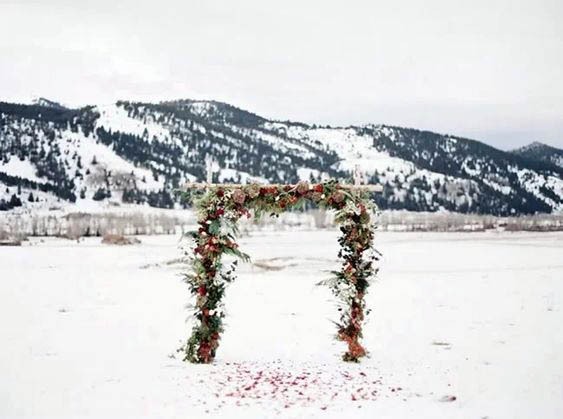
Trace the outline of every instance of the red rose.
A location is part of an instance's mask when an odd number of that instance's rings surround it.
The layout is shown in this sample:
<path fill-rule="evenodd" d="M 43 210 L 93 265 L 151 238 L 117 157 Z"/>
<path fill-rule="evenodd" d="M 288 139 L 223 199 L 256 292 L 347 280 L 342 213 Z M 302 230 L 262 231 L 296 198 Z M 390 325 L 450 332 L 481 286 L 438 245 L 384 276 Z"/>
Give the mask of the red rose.
<path fill-rule="evenodd" d="M 210 345 L 206 342 L 201 342 L 199 347 L 198 354 L 200 358 L 203 362 L 209 362 L 210 360 L 210 349 L 211 351 Z"/>
<path fill-rule="evenodd" d="M 314 186 L 314 191 L 318 193 L 322 193 L 324 190 L 324 188 L 322 184 L 318 184 Z"/>
<path fill-rule="evenodd" d="M 220 208 L 218 209 L 217 209 L 215 214 L 216 214 L 217 217 L 222 216 L 224 213 L 224 209 Z"/>
<path fill-rule="evenodd" d="M 201 285 L 198 289 L 198 293 L 200 296 L 204 296 L 206 293 L 206 287 L 203 285 Z"/>
<path fill-rule="evenodd" d="M 216 195 L 219 197 L 223 197 L 224 195 L 224 191 L 222 189 L 218 189 L 216 192 Z"/>

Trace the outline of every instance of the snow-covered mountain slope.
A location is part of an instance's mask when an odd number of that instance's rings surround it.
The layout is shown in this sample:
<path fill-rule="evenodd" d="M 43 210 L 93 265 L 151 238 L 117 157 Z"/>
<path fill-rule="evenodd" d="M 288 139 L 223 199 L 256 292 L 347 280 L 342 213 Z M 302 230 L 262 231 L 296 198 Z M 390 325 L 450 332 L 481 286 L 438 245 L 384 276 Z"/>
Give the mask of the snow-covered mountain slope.
<path fill-rule="evenodd" d="M 372 182 L 382 183 L 385 191 L 374 198 L 382 208 L 434 211 L 442 209 L 454 211 L 503 215 L 559 211 L 563 209 L 563 167 L 502 151 L 476 141 L 424 131 L 381 125 L 338 127 L 321 127 L 292 122 L 272 121 L 224 103 L 212 101 L 179 100 L 155 104 L 126 102 L 74 110 L 52 105 L 52 101 L 30 105 L 0 103 L 0 209 L 10 209 L 19 205 L 34 207 L 58 205 L 73 205 L 85 207 L 126 202 L 168 207 L 179 206 L 173 192 L 186 181 L 205 179 L 205 157 L 212 156 L 216 161 L 215 181 L 295 183 L 301 179 L 317 180 L 324 176 L 347 179 L 358 165 Z"/>
<path fill-rule="evenodd" d="M 39 97 L 32 101 L 32 105 L 35 105 L 44 107 L 48 107 L 63 110 L 68 110 L 69 108 L 57 102 L 41 97 Z"/>
<path fill-rule="evenodd" d="M 513 150 L 512 153 L 530 159 L 538 160 L 549 163 L 553 164 L 563 169 L 563 150 L 538 142 L 534 142 L 526 146 Z"/>

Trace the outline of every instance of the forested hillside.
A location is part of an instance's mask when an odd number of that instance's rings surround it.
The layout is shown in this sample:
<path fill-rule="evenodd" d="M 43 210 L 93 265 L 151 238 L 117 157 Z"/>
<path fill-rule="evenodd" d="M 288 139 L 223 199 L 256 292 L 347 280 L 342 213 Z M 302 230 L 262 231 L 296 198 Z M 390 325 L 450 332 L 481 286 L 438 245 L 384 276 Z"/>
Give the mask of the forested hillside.
<path fill-rule="evenodd" d="M 20 207 L 45 208 L 73 205 L 84 209 L 131 203 L 168 208 L 181 205 L 174 193 L 184 182 L 205 179 L 205 158 L 210 155 L 216 162 L 213 180 L 223 182 L 275 182 L 294 183 L 300 180 L 317 181 L 325 177 L 348 179 L 357 165 L 371 182 L 383 184 L 383 193 L 374 197 L 381 208 L 404 209 L 419 211 L 451 210 L 456 212 L 507 215 L 560 211 L 563 207 L 563 168 L 553 159 L 546 157 L 551 151 L 542 148 L 543 158 L 524 152 L 504 152 L 477 141 L 420 130 L 380 125 L 340 127 L 322 127 L 287 121 L 272 121 L 224 103 L 209 101 L 182 100 L 157 103 L 120 102 L 108 105 L 69 109 L 53 101 L 42 99 L 31 105 L 0 103 L 0 210 L 9 210 Z"/>

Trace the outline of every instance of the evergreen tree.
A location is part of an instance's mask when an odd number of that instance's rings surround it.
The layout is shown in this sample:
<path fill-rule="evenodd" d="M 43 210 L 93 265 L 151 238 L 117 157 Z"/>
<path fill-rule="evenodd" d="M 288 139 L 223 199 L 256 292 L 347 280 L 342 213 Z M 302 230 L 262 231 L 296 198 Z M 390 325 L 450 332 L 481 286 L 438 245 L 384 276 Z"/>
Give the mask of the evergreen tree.
<path fill-rule="evenodd" d="M 9 205 L 13 208 L 22 206 L 22 203 L 19 197 L 18 197 L 14 194 L 13 194 L 10 200 Z"/>
<path fill-rule="evenodd" d="M 105 199 L 111 197 L 110 191 L 100 187 L 101 188 L 98 188 L 94 194 L 92 199 L 96 201 L 100 201 Z"/>

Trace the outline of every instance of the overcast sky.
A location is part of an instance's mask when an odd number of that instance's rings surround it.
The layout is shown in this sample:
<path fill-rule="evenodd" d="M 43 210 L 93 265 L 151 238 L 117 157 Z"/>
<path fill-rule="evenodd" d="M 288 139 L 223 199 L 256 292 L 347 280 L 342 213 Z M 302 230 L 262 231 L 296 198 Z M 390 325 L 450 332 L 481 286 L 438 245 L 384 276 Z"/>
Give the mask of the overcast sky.
<path fill-rule="evenodd" d="M 478 139 L 504 149 L 539 140 L 563 148 L 563 0 L 498 1 L 414 0 L 409 1 L 251 0 L 200 1 L 62 0 L 0 0 L 0 100 L 25 102 L 39 95 L 71 105 L 107 103 L 120 99 L 156 101 L 177 98 L 205 98 L 225 101 L 270 118 L 329 124 L 383 123 L 431 130 Z"/>

